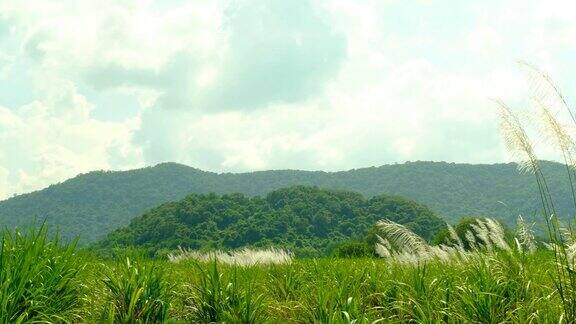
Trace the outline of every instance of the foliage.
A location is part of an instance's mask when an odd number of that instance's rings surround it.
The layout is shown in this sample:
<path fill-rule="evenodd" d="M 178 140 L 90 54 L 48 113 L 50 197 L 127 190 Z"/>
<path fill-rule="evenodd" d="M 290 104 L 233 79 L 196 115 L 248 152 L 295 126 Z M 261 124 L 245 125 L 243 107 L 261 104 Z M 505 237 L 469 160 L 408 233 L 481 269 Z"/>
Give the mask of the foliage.
<path fill-rule="evenodd" d="M 258 197 L 250 198 L 240 194 L 233 194 L 220 196 L 213 194 L 202 195 L 193 193 L 182 201 L 164 204 L 133 220 L 129 226 L 111 233 L 104 241 L 97 244 L 95 248 L 126 247 L 135 246 L 149 249 L 151 255 L 163 248 L 174 249 L 180 247 L 192 249 L 233 249 L 246 246 L 261 247 L 278 246 L 292 251 L 299 255 L 312 251 L 316 255 L 327 253 L 330 245 L 339 243 L 352 238 L 363 238 L 376 221 L 382 218 L 388 218 L 404 224 L 423 237 L 429 238 L 445 224 L 427 208 L 412 201 L 399 197 L 378 196 L 367 199 L 358 193 L 339 191 L 325 190 L 314 187 L 297 186 L 273 191 L 264 198 Z"/>
<path fill-rule="evenodd" d="M 373 245 L 369 245 L 367 242 L 363 241 L 352 240 L 348 240 L 341 243 L 337 245 L 331 253 L 332 256 L 342 258 L 353 258 L 370 257 L 375 255 Z"/>
<path fill-rule="evenodd" d="M 565 313 L 554 277 L 550 275 L 556 261 L 553 252 L 540 250 L 529 255 L 512 251 L 474 252 L 467 259 L 431 260 L 425 264 L 399 263 L 384 259 L 366 258 L 336 258 L 296 259 L 290 264 L 236 266 L 187 260 L 177 263 L 159 260 L 125 258 L 121 261 L 101 260 L 88 255 L 76 258 L 71 277 L 60 267 L 46 267 L 42 258 L 34 258 L 35 262 L 44 264 L 37 267 L 28 262 L 32 268 L 19 273 L 12 271 L 12 277 L 22 275 L 36 283 L 41 280 L 30 274 L 40 274 L 44 286 L 26 290 L 26 300 L 35 306 L 20 321 L 75 322 L 91 323 L 114 322 L 126 323 L 145 322 L 215 322 L 238 323 L 285 322 L 357 323 L 390 322 L 507 322 L 516 323 L 559 322 Z M 47 259 L 71 261 L 70 254 L 75 256 L 73 248 L 43 249 L 42 256 Z M 47 275 L 54 269 L 59 269 L 58 274 L 71 280 L 55 285 L 62 288 L 57 296 L 48 286 L 53 286 L 55 275 Z M 4 297 L 16 289 L 4 289 L 2 297 L 3 307 L 14 299 Z M 24 251 L 37 251 L 30 242 L 39 242 L 28 238 Z M 4 317 L 1 322 L 19 322 L 13 317 Z M 65 305 L 67 300 L 70 307 L 56 309 L 53 305 Z M 8 258 L 3 250 L 2 261 Z M 2 267 L 1 271 L 13 269 Z M 42 246 L 57 246 L 50 243 Z"/>
<path fill-rule="evenodd" d="M 100 239 L 113 230 L 127 225 L 131 219 L 160 204 L 183 199 L 191 193 L 215 193 L 219 194 L 242 193 L 249 197 L 267 194 L 279 188 L 295 185 L 314 185 L 325 188 L 356 191 L 368 197 L 384 194 L 403 196 L 417 201 L 428 206 L 450 223 L 455 223 L 463 215 L 480 215 L 496 218 L 508 224 L 513 224 L 518 214 L 524 214 L 530 223 L 536 220 L 541 223 L 541 219 L 533 216 L 539 208 L 538 191 L 532 184 L 532 177 L 527 174 L 519 174 L 515 164 L 473 165 L 438 162 L 407 162 L 409 163 L 357 169 L 341 172 L 315 172 L 292 170 L 268 171 L 234 174 L 230 173 L 218 174 L 204 171 L 173 163 L 167 163 L 142 169 L 118 172 L 100 171 L 83 174 L 59 184 L 55 184 L 43 190 L 19 196 L 0 202 L 0 226 L 11 228 L 46 221 L 54 228 L 59 227 L 65 240 L 81 235 L 80 244 L 90 243 Z M 564 165 L 542 161 L 542 167 L 554 196 L 558 215 L 564 217 L 571 214 L 572 200 Z"/>
<path fill-rule="evenodd" d="M 151 322 L 156 323 L 166 321 L 168 317 L 168 311 L 170 306 L 171 296 L 171 286 L 166 281 L 163 269 L 157 264 L 153 264 L 140 262 L 136 262 L 127 257 L 123 262 L 119 262 L 117 266 L 113 269 L 108 269 L 103 280 L 106 290 L 105 305 L 100 320 L 112 323 L 128 323 Z"/>
<path fill-rule="evenodd" d="M 196 322 L 230 322 L 234 323 L 271 322 L 371 323 L 375 321 L 388 322 L 513 322 L 517 323 L 558 321 L 562 313 L 558 295 L 554 293 L 555 287 L 545 268 L 554 261 L 550 253 L 540 252 L 520 259 L 507 253 L 483 254 L 479 253 L 465 261 L 453 261 L 449 263 L 430 262 L 424 265 L 398 264 L 371 258 L 336 258 L 302 259 L 288 265 L 245 267 L 224 266 L 213 262 L 166 264 L 171 269 L 173 280 L 180 282 L 179 294 L 181 301 L 175 303 L 172 318 Z"/>
<path fill-rule="evenodd" d="M 254 279 L 249 272 L 243 272 L 240 279 L 237 268 L 230 274 L 225 275 L 218 269 L 218 262 L 215 260 L 204 269 L 204 265 L 195 263 L 199 273 L 199 277 L 196 283 L 189 286 L 188 297 L 184 303 L 192 310 L 190 315 L 193 321 L 211 323 L 221 322 L 242 323 L 260 323 L 266 319 L 267 315 L 265 311 L 264 295 L 257 291 Z"/>
<path fill-rule="evenodd" d="M 82 264 L 75 252 L 75 243 L 61 244 L 57 236 L 51 240 L 47 238 L 47 228 L 44 224 L 39 230 L 31 229 L 23 234 L 17 231 L 13 234 L 7 231 L 1 232 L 2 242 L 0 249 L 0 323 L 42 322 L 57 322 L 62 320 L 73 321 L 79 318 L 83 293 L 83 287 L 79 279 L 79 273 L 82 268 Z"/>

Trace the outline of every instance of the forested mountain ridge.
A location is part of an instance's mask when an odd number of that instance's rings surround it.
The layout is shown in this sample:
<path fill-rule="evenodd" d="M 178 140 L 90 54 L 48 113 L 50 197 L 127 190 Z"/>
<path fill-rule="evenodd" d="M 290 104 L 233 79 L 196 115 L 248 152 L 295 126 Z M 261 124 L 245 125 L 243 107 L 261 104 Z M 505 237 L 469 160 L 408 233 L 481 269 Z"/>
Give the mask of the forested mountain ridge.
<path fill-rule="evenodd" d="M 196 249 L 232 249 L 249 246 L 256 247 L 279 247 L 288 249 L 300 255 L 326 255 L 334 246 L 351 239 L 364 240 L 370 229 L 385 215 L 389 219 L 405 225 L 424 238 L 429 239 L 445 226 L 445 222 L 426 207 L 411 200 L 400 197 L 380 195 L 368 199 L 358 193 L 345 191 L 321 189 L 317 187 L 301 186 L 295 186 L 276 190 L 264 196 L 248 197 L 242 194 L 192 194 L 180 201 L 167 203 L 150 210 L 143 215 L 132 220 L 129 226 L 113 231 L 102 241 L 97 243 L 93 248 L 107 251 L 114 247 L 137 247 L 145 249 L 152 255 L 161 251 L 168 252 L 181 247 Z"/>
<path fill-rule="evenodd" d="M 496 217 L 512 223 L 518 213 L 523 213 L 529 219 L 535 215 L 538 205 L 536 186 L 532 174 L 518 174 L 515 164 L 476 165 L 439 162 L 411 162 L 402 164 L 389 165 L 335 172 L 284 170 L 217 174 L 173 163 L 166 163 L 151 167 L 128 171 L 96 171 L 81 175 L 39 191 L 14 197 L 0 202 L 0 226 L 24 226 L 33 222 L 40 223 L 46 220 L 52 227 L 59 227 L 64 237 L 80 235 L 83 243 L 93 242 L 115 229 L 127 225 L 131 219 L 162 203 L 179 200 L 191 193 L 242 193 L 248 196 L 264 195 L 276 189 L 293 185 L 315 185 L 320 187 L 356 191 L 368 197 L 380 194 L 398 195 L 413 199 L 428 206 L 446 220 L 452 222 L 464 215 L 482 215 Z M 543 169 L 556 200 L 556 207 L 562 216 L 573 211 L 565 167 L 559 163 L 543 162 Z"/>

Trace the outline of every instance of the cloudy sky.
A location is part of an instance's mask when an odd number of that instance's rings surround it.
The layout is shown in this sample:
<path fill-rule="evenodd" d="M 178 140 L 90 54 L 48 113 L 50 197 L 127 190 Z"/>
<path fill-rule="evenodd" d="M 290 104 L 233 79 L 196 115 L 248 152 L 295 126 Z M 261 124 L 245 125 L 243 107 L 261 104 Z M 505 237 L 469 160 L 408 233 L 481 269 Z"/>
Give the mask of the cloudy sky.
<path fill-rule="evenodd" d="M 457 162 L 486 163 L 507 161 L 496 126 L 495 107 L 489 98 L 498 97 L 513 105 L 523 105 L 528 92 L 516 62 L 525 59 L 552 74 L 568 96 L 575 91 L 576 11 L 572 1 L 500 0 L 475 1 L 335 0 L 168 1 L 106 0 L 1 0 L 0 5 L 0 198 L 37 189 L 94 169 L 130 169 L 172 160 L 210 171 L 240 171 L 284 168 L 339 170 L 413 160 L 440 160 Z"/>

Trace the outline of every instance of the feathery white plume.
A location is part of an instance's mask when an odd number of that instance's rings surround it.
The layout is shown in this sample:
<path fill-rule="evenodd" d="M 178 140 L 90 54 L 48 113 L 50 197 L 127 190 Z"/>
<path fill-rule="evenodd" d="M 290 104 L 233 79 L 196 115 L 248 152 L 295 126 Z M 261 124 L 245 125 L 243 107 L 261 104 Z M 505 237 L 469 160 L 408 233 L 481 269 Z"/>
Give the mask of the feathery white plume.
<path fill-rule="evenodd" d="M 382 244 L 378 243 L 376 243 L 375 246 L 375 250 L 377 255 L 383 258 L 388 258 L 392 256 L 391 252 L 390 251 L 387 247 Z"/>
<path fill-rule="evenodd" d="M 520 68 L 525 74 L 532 97 L 541 104 L 556 112 L 560 111 L 561 109 L 565 109 L 570 115 L 573 121 L 576 122 L 576 119 L 567 103 L 567 101 L 558 85 L 554 82 L 550 76 L 533 65 L 526 62 L 519 62 Z"/>
<path fill-rule="evenodd" d="M 526 223 L 520 214 L 517 219 L 516 239 L 518 251 L 522 253 L 525 249 L 527 253 L 533 253 L 536 249 L 536 245 L 533 232 L 530 226 Z"/>
<path fill-rule="evenodd" d="M 490 239 L 490 232 L 488 228 L 485 223 L 481 220 L 477 219 L 475 224 L 471 224 L 471 226 L 474 231 L 476 235 L 475 236 L 479 238 L 482 241 L 483 245 L 489 252 L 493 251 L 493 245 Z"/>
<path fill-rule="evenodd" d="M 566 161 L 570 166 L 574 166 L 574 154 L 576 151 L 576 146 L 572 137 L 567 130 L 568 126 L 562 125 L 556 116 L 548 107 L 541 103 L 537 102 L 539 109 L 539 115 L 541 123 L 542 132 L 545 136 L 547 140 L 551 142 L 560 149 L 563 154 Z"/>
<path fill-rule="evenodd" d="M 457 245 L 457 249 L 458 249 L 463 252 L 465 250 L 464 245 L 462 240 L 458 235 L 454 228 L 449 224 L 447 224 L 448 232 L 449 230 L 450 237 Z"/>
<path fill-rule="evenodd" d="M 576 252 L 576 244 L 571 244 L 566 247 L 566 255 L 568 266 L 571 270 L 574 270 L 574 264 Z"/>
<path fill-rule="evenodd" d="M 465 234 L 465 237 L 471 248 L 475 250 L 478 249 L 476 238 L 472 232 L 471 230 L 467 230 Z"/>
<path fill-rule="evenodd" d="M 392 246 L 400 251 L 419 254 L 427 252 L 428 248 L 426 241 L 416 234 L 414 233 L 404 226 L 395 222 L 388 220 L 380 220 L 376 225 L 381 231 L 385 237 Z"/>
<path fill-rule="evenodd" d="M 539 164 L 536 156 L 534 152 L 533 146 L 519 120 L 509 107 L 505 105 L 502 101 L 496 100 L 499 109 L 500 125 L 500 129 L 502 133 L 505 144 L 509 152 L 517 161 L 519 170 L 525 172 L 536 173 L 539 168 Z"/>
<path fill-rule="evenodd" d="M 179 248 L 177 251 L 168 255 L 169 261 L 177 263 L 181 261 L 191 259 L 203 262 L 207 262 L 215 260 L 225 264 L 241 266 L 248 266 L 272 264 L 287 264 L 291 263 L 293 257 L 290 252 L 280 249 L 271 248 L 263 250 L 254 250 L 246 248 L 241 250 L 229 252 L 219 251 L 220 250 L 204 253 L 198 251 Z"/>
<path fill-rule="evenodd" d="M 378 241 L 375 245 L 376 253 L 380 256 L 396 262 L 413 264 L 435 260 L 446 262 L 459 257 L 462 261 L 467 258 L 461 239 L 456 247 L 444 245 L 434 246 L 429 246 L 425 240 L 402 225 L 389 220 L 382 220 L 376 224 L 384 237 L 377 235 Z"/>
<path fill-rule="evenodd" d="M 485 221 L 486 226 L 489 231 L 489 236 L 495 246 L 501 249 L 506 251 L 510 251 L 511 249 L 505 239 L 505 234 L 504 229 L 501 224 L 497 221 L 491 218 L 486 218 Z"/>

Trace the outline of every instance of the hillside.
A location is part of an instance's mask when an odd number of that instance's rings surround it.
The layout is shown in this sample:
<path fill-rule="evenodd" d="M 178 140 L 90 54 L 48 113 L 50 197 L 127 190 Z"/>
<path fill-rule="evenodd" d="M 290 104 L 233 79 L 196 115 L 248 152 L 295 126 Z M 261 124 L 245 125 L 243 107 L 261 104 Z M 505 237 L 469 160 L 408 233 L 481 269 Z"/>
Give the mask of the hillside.
<path fill-rule="evenodd" d="M 411 230 L 428 239 L 446 224 L 426 207 L 405 198 L 380 195 L 367 199 L 358 193 L 320 189 L 316 187 L 295 186 L 274 191 L 263 197 L 258 196 L 250 198 L 242 194 L 229 194 L 221 196 L 214 194 L 193 194 L 178 202 L 166 203 L 132 220 L 129 226 L 112 232 L 105 240 L 97 244 L 98 248 L 135 246 L 147 249 L 151 254 L 163 249 L 167 251 L 175 249 L 179 246 L 195 249 L 230 249 L 247 246 L 263 247 L 276 246 L 287 248 L 301 255 L 316 255 L 326 253 L 330 247 L 351 238 L 364 238 L 371 227 L 385 215 L 387 219 L 406 224 Z"/>
<path fill-rule="evenodd" d="M 162 203 L 179 200 L 191 193 L 211 193 L 223 194 L 238 192 L 249 196 L 264 195 L 276 189 L 293 185 L 315 185 L 320 187 L 356 191 L 368 197 L 380 194 L 399 195 L 413 199 L 429 207 L 446 220 L 452 222 L 463 215 L 483 214 L 511 222 L 521 211 L 529 220 L 538 208 L 536 189 L 532 176 L 518 173 L 514 164 L 475 165 L 438 162 L 414 162 L 338 172 L 316 172 L 291 170 L 254 172 L 234 174 L 230 173 L 221 174 L 206 172 L 179 164 L 170 163 L 129 171 L 99 171 L 81 175 L 39 191 L 22 195 L 0 202 L 0 226 L 15 227 L 46 220 L 51 226 L 58 226 L 65 237 L 80 235 L 83 243 L 94 242 L 115 229 L 127 225 L 131 219 Z M 561 164 L 545 162 L 544 170 L 556 199 L 556 205 L 563 216 L 569 213 L 572 205 L 564 168 Z"/>

